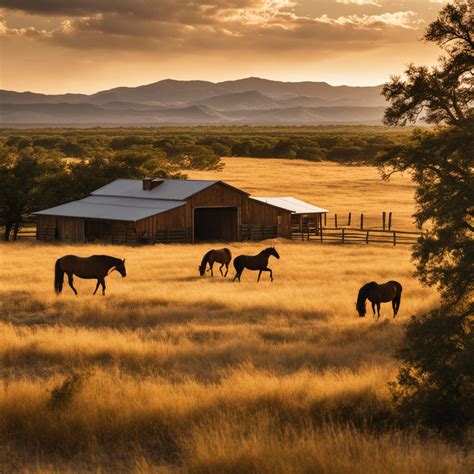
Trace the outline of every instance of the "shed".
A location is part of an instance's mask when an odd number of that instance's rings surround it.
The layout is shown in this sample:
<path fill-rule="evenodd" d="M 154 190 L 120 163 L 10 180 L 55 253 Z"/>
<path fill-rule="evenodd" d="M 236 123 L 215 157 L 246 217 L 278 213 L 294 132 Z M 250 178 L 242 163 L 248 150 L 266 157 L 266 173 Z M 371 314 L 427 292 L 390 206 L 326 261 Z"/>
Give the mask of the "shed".
<path fill-rule="evenodd" d="M 293 197 L 252 197 L 252 199 L 284 209 L 291 212 L 291 232 L 292 236 L 299 234 L 301 234 L 302 239 L 304 235 L 319 235 L 320 231 L 322 228 L 322 216 L 330 211 L 326 209 L 318 207 Z"/>

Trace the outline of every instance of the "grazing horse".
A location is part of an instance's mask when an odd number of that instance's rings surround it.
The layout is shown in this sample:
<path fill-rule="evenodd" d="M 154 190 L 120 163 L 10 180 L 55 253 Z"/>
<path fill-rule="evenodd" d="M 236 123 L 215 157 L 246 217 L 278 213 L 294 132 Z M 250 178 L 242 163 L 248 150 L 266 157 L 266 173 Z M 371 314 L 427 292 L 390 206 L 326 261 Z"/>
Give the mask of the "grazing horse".
<path fill-rule="evenodd" d="M 262 251 L 257 255 L 254 256 L 242 255 L 237 256 L 234 260 L 234 265 L 236 272 L 236 274 L 233 280 L 234 282 L 237 278 L 240 283 L 241 274 L 245 268 L 252 270 L 259 270 L 257 282 L 260 281 L 260 278 L 263 271 L 269 272 L 271 281 L 273 281 L 272 269 L 268 268 L 268 263 L 269 257 L 273 255 L 275 257 L 279 260 L 280 256 L 274 247 L 269 247 Z"/>
<path fill-rule="evenodd" d="M 78 294 L 73 285 L 73 274 L 83 279 L 97 279 L 97 284 L 93 294 L 95 295 L 100 285 L 102 285 L 102 294 L 105 295 L 105 277 L 115 269 L 124 277 L 126 276 L 125 261 L 111 256 L 101 255 L 96 255 L 86 258 L 79 257 L 72 255 L 67 255 L 57 260 L 55 266 L 55 279 L 54 284 L 56 293 L 62 293 L 64 274 L 66 273 L 68 277 L 68 281 L 69 285 L 76 295 Z"/>
<path fill-rule="evenodd" d="M 200 276 L 204 276 L 206 269 L 207 264 L 209 264 L 209 271 L 211 272 L 211 276 L 213 276 L 213 266 L 215 262 L 220 263 L 219 270 L 222 276 L 226 277 L 228 272 L 229 266 L 232 256 L 230 249 L 226 248 L 221 249 L 213 249 L 209 251 L 205 254 L 199 267 L 198 266 Z M 224 275 L 222 269 L 225 265 L 226 271 Z"/>
<path fill-rule="evenodd" d="M 375 317 L 375 307 L 377 307 L 377 321 L 380 316 L 380 304 L 386 302 L 392 302 L 393 313 L 394 311 L 393 318 L 397 315 L 400 305 L 402 290 L 402 285 L 396 281 L 390 281 L 383 284 L 379 284 L 375 282 L 371 282 L 366 284 L 360 288 L 356 304 L 356 308 L 360 317 L 364 317 L 366 313 L 366 299 L 369 299 L 372 305 L 373 313 Z"/>

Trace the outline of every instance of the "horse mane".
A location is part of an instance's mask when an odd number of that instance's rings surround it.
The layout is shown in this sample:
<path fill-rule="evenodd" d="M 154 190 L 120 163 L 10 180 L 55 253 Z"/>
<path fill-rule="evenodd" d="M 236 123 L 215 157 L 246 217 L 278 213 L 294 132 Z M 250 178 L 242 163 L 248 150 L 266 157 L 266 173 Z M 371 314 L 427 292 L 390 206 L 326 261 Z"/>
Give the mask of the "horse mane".
<path fill-rule="evenodd" d="M 259 253 L 258 255 L 262 255 L 267 254 L 270 250 L 271 252 L 272 247 L 268 247 L 266 248 Z"/>
<path fill-rule="evenodd" d="M 378 284 L 374 281 L 372 281 L 362 286 L 359 291 L 357 299 L 356 307 L 358 310 L 362 308 L 366 299 L 367 299 L 368 292 L 371 291 L 369 290 Z"/>
<path fill-rule="evenodd" d="M 209 259 L 210 254 L 215 250 L 213 249 L 211 250 L 209 250 L 203 257 L 201 262 L 200 267 L 204 267 L 208 261 Z"/>

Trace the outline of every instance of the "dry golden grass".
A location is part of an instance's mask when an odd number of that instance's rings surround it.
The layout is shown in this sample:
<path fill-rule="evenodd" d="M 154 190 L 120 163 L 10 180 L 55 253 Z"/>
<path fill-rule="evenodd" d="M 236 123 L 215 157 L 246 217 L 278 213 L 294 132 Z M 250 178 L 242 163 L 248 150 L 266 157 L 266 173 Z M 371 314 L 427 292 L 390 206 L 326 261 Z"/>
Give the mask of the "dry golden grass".
<path fill-rule="evenodd" d="M 0 245 L 0 352 L 2 385 L 0 389 L 0 472 L 192 472 L 203 473 L 240 472 L 409 473 L 469 473 L 470 460 L 460 448 L 393 427 L 388 381 L 394 378 L 398 366 L 393 357 L 409 315 L 423 313 L 439 303 L 436 291 L 421 287 L 413 277 L 409 249 L 386 246 L 336 246 L 273 240 L 282 259 L 270 261 L 276 281 L 256 283 L 256 273 L 244 272 L 241 284 L 220 277 L 199 278 L 197 268 L 206 245 L 160 245 L 145 247 L 21 243 Z M 94 281 L 75 280 L 80 295 L 76 298 L 67 285 L 60 297 L 53 293 L 53 269 L 55 258 L 70 253 L 81 255 L 105 253 L 126 258 L 128 275 L 124 280 L 115 272 L 107 278 L 107 296 L 92 296 Z M 368 280 L 384 281 L 391 278 L 401 281 L 404 289 L 399 317 L 392 319 L 390 305 L 384 305 L 381 321 L 356 316 L 354 303 L 358 288 Z M 265 243 L 231 244 L 234 254 L 257 252 Z M 368 201 L 374 198 L 370 187 L 364 191 Z M 354 168 L 339 168 L 339 173 L 352 173 Z"/>
<path fill-rule="evenodd" d="M 360 213 L 364 213 L 364 225 L 371 227 L 381 227 L 381 215 L 383 211 L 393 212 L 393 227 L 400 230 L 415 230 L 412 216 L 414 209 L 413 197 L 415 188 L 408 175 L 394 175 L 389 182 L 381 180 L 379 172 L 373 166 L 346 166 L 331 162 L 312 162 L 301 160 L 249 158 L 223 158 L 224 168 L 221 172 L 195 171 L 188 172 L 191 179 L 221 179 L 256 196 L 293 196 L 330 210 L 330 218 L 327 224 L 332 226 L 334 213 L 338 213 L 339 225 L 347 223 L 347 213 L 352 212 L 353 225 L 360 225 Z"/>

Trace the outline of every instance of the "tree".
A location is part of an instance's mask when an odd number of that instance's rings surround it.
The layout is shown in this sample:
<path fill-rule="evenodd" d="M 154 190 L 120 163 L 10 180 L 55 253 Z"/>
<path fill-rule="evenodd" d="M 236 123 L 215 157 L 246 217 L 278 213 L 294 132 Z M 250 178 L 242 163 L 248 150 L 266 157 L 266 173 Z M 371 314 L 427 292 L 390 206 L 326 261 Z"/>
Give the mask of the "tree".
<path fill-rule="evenodd" d="M 452 4 L 448 4 L 439 14 L 438 19 L 429 26 L 423 39 L 436 43 L 444 49 L 447 54 L 440 59 L 440 64 L 430 69 L 425 66 L 416 66 L 411 64 L 405 72 L 406 80 L 398 76 L 394 76 L 390 82 L 384 86 L 383 94 L 391 105 L 385 110 L 384 121 L 387 125 L 405 125 L 409 122 L 414 122 L 421 117 L 429 123 L 439 124 L 444 123 L 457 126 L 461 125 L 472 113 L 473 87 L 474 83 L 473 70 L 474 65 L 473 46 L 473 38 L 474 24 L 473 10 L 474 4 L 473 0 L 457 0 Z"/>
<path fill-rule="evenodd" d="M 9 149 L 2 149 L 0 156 L 0 222 L 4 227 L 4 240 L 8 241 L 13 232 L 13 240 L 16 240 L 19 230 L 30 213 L 35 210 L 35 205 L 38 196 L 36 187 L 37 179 L 43 176 L 55 173 L 64 166 L 60 159 L 53 153 L 46 154 L 43 149 L 26 148 L 19 152 L 15 152 Z"/>
<path fill-rule="evenodd" d="M 425 225 L 425 230 L 414 249 L 413 256 L 416 262 L 417 275 L 424 284 L 439 287 L 442 298 L 442 306 L 420 319 L 413 318 L 407 327 L 403 343 L 398 354 L 402 364 L 393 392 L 401 415 L 408 419 L 437 428 L 446 433 L 460 433 L 473 423 L 474 390 L 473 307 L 474 255 L 473 235 L 474 227 L 474 136 L 474 117 L 472 111 L 474 50 L 472 38 L 474 31 L 472 0 L 458 0 L 443 8 L 434 22 L 426 29 L 425 40 L 435 42 L 446 51 L 438 66 L 430 69 L 411 65 L 406 72 L 406 79 L 395 77 L 384 87 L 383 94 L 389 102 L 385 115 L 385 123 L 389 125 L 402 125 L 422 119 L 437 126 L 435 130 L 415 130 L 406 144 L 393 147 L 379 157 L 378 162 L 385 179 L 395 172 L 409 171 L 417 185 L 415 219 L 420 228 Z"/>

